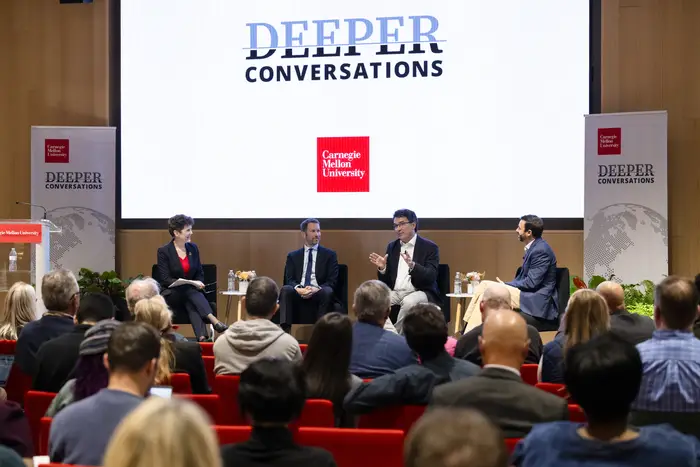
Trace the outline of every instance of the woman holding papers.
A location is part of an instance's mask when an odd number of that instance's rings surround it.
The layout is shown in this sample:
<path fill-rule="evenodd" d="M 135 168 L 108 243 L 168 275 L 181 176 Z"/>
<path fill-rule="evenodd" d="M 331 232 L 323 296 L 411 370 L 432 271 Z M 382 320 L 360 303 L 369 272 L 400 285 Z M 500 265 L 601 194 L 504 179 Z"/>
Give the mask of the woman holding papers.
<path fill-rule="evenodd" d="M 203 293 L 205 285 L 202 281 L 204 276 L 197 245 L 190 242 L 194 220 L 190 217 L 179 214 L 170 218 L 168 228 L 173 240 L 158 249 L 157 261 L 159 278 L 163 296 L 170 307 L 184 308 L 187 312 L 198 340 L 202 341 L 208 338 L 206 324 L 211 323 L 216 331 L 220 333 L 224 332 L 227 328 L 225 324 L 220 322 L 213 314 L 210 306 Z"/>

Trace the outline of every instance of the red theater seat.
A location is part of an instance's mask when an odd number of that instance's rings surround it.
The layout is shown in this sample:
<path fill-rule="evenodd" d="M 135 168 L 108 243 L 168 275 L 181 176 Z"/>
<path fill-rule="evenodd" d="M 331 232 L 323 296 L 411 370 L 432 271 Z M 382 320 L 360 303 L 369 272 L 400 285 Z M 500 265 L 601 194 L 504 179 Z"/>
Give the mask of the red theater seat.
<path fill-rule="evenodd" d="M 170 378 L 170 384 L 173 389 L 173 393 L 178 394 L 192 394 L 191 383 L 189 374 L 185 373 L 173 373 Z"/>
<path fill-rule="evenodd" d="M 184 394 L 178 394 L 177 396 L 191 401 L 200 406 L 209 416 L 214 424 L 222 424 L 222 410 L 219 396 L 217 395 Z"/>
<path fill-rule="evenodd" d="M 215 394 L 219 396 L 222 412 L 221 419 L 225 425 L 243 425 L 245 422 L 240 412 L 238 401 L 240 378 L 238 375 L 216 375 L 213 388 Z"/>
<path fill-rule="evenodd" d="M 573 422 L 584 423 L 586 422 L 586 417 L 584 412 L 580 406 L 575 404 L 568 404 L 569 416 L 569 420 Z"/>
<path fill-rule="evenodd" d="M 308 344 L 299 344 L 302 355 L 304 355 L 306 353 L 308 346 Z"/>
<path fill-rule="evenodd" d="M 34 444 L 34 452 L 39 453 L 41 448 L 40 439 L 40 422 L 56 395 L 55 393 L 33 391 L 29 391 L 25 394 L 24 405 L 25 411 L 30 427 Z"/>
<path fill-rule="evenodd" d="M 202 355 L 205 356 L 214 356 L 213 349 L 213 342 L 200 342 L 200 346 L 202 350 Z"/>
<path fill-rule="evenodd" d="M 43 417 L 40 419 L 39 438 L 40 450 L 35 454 L 40 455 L 48 455 L 48 447 L 50 431 L 52 420 L 52 418 L 48 417 Z"/>
<path fill-rule="evenodd" d="M 539 389 L 563 398 L 568 398 L 568 392 L 564 384 L 548 383 L 537 383 L 535 386 Z"/>
<path fill-rule="evenodd" d="M 301 427 L 324 427 L 331 428 L 335 426 L 335 419 L 332 402 L 328 400 L 316 399 L 308 399 L 306 401 L 299 420 L 298 419 L 297 425 Z"/>
<path fill-rule="evenodd" d="M 506 448 L 509 455 L 512 454 L 517 444 L 523 438 L 506 438 L 505 441 Z"/>
<path fill-rule="evenodd" d="M 413 425 L 423 414 L 425 410 L 425 406 L 417 406 L 409 405 L 407 406 L 391 406 L 378 409 L 368 414 L 361 415 L 358 424 L 358 428 L 369 429 L 390 429 L 408 431 Z"/>
<path fill-rule="evenodd" d="M 527 383 L 534 386 L 538 383 L 538 364 L 522 364 L 520 371 L 522 380 Z"/>

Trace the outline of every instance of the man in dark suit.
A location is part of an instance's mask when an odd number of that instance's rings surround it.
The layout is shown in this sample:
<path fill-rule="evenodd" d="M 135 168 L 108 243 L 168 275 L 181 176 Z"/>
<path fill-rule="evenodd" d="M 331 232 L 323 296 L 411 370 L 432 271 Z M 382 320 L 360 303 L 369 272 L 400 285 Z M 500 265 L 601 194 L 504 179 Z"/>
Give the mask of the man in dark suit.
<path fill-rule="evenodd" d="M 520 315 L 508 310 L 502 310 L 489 315 L 484 323 L 482 335 L 479 340 L 484 367 L 479 375 L 436 387 L 432 395 L 431 406 L 470 408 L 478 409 L 500 427 L 506 438 L 524 437 L 536 423 L 564 420 L 569 420 L 567 400 L 541 390 L 522 381 L 520 374 L 520 368 L 528 352 L 529 341 L 526 322 Z"/>
<path fill-rule="evenodd" d="M 520 241 L 525 244 L 523 260 L 523 264 L 514 280 L 504 283 L 497 277 L 497 281 L 508 286 L 511 294 L 512 307 L 519 310 L 526 322 L 534 327 L 539 331 L 556 331 L 559 326 L 558 292 L 556 278 L 557 261 L 554 252 L 542 236 L 544 228 L 542 219 L 534 215 L 526 215 L 521 217 L 516 232 Z M 474 313 L 478 308 L 483 292 L 492 285 L 494 281 L 482 281 L 474 292 L 474 296 L 464 316 L 464 321 L 468 323 L 465 329 L 470 330 L 481 324 L 481 318 L 479 313 Z"/>
<path fill-rule="evenodd" d="M 408 310 L 416 304 L 428 302 L 440 305 L 442 301 L 437 284 L 437 280 L 439 260 L 439 250 L 436 244 L 417 235 L 417 226 L 418 221 L 415 213 L 408 209 L 400 209 L 393 214 L 393 226 L 398 238 L 388 244 L 385 255 L 370 253 L 369 260 L 378 268 L 378 278 L 391 289 L 391 306 L 400 305 L 400 310 L 395 325 L 397 332 L 402 334 L 402 322 Z"/>
<path fill-rule="evenodd" d="M 606 301 L 610 315 L 610 329 L 631 344 L 635 345 L 651 339 L 652 335 L 656 328 L 652 318 L 634 313 L 630 313 L 625 309 L 624 296 L 624 291 L 621 285 L 612 281 L 605 281 L 598 285 L 596 290 Z"/>
<path fill-rule="evenodd" d="M 332 311 L 335 299 L 334 292 L 338 279 L 338 264 L 336 251 L 320 246 L 321 231 L 320 222 L 316 219 L 311 218 L 303 221 L 300 226 L 301 234 L 304 241 L 303 247 L 288 254 L 284 273 L 284 285 L 280 292 L 280 325 L 286 331 L 291 330 L 293 309 L 297 305 L 305 303 L 316 308 L 316 318 Z"/>

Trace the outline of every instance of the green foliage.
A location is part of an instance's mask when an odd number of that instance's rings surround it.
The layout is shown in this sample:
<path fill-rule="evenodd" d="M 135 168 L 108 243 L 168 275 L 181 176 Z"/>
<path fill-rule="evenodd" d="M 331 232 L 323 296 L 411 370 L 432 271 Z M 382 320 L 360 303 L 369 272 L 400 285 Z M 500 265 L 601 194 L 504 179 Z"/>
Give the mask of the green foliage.
<path fill-rule="evenodd" d="M 654 293 L 655 284 L 649 280 L 644 280 L 639 283 L 633 284 L 621 284 L 624 291 L 625 308 L 630 312 L 653 317 Z M 592 276 L 587 285 L 580 277 L 572 276 L 570 283 L 570 290 L 572 295 L 577 290 L 586 288 L 595 289 L 601 282 L 608 280 L 613 280 L 615 276 L 613 274 L 607 279 L 601 276 Z"/>
<path fill-rule="evenodd" d="M 654 313 L 654 308 L 653 304 L 639 303 L 633 305 L 625 307 L 630 313 L 634 313 L 642 315 L 647 316 L 653 319 Z"/>
<path fill-rule="evenodd" d="M 117 273 L 113 270 L 100 273 L 92 271 L 86 268 L 81 268 L 78 277 L 78 283 L 81 293 L 103 293 L 113 298 L 124 298 L 126 288 L 133 280 L 142 278 L 143 274 L 124 280 L 118 277 Z"/>

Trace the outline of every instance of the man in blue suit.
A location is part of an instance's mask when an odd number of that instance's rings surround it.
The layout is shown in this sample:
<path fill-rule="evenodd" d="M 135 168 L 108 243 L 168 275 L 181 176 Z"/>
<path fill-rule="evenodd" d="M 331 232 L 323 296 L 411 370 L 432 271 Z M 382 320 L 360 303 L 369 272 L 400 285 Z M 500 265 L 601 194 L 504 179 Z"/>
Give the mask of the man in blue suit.
<path fill-rule="evenodd" d="M 542 219 L 534 215 L 526 215 L 520 218 L 516 231 L 521 242 L 525 244 L 524 251 L 523 264 L 514 280 L 504 283 L 497 277 L 498 282 L 502 283 L 509 289 L 511 297 L 511 304 L 514 309 L 519 309 L 521 314 L 528 324 L 533 326 L 540 331 L 557 330 L 560 311 L 558 305 L 558 293 L 556 279 L 556 257 L 552 249 L 542 237 L 544 228 Z M 466 329 L 469 330 L 481 324 L 481 314 L 472 312 L 479 309 L 483 293 L 494 281 L 483 281 L 474 292 L 474 296 L 464 316 L 464 321 L 468 323 Z"/>

